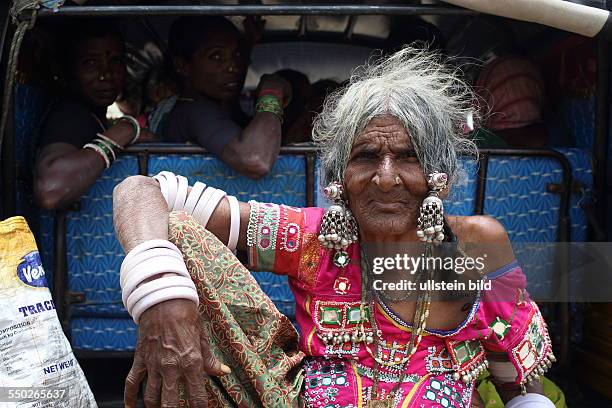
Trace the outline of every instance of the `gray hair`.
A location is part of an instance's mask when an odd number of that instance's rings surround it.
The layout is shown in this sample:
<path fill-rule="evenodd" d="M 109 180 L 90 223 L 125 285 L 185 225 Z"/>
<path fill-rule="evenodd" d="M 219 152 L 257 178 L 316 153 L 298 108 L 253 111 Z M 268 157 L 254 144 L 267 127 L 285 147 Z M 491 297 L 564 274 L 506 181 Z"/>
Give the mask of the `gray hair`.
<path fill-rule="evenodd" d="M 321 168 L 321 184 L 325 186 L 333 181 L 342 181 L 354 141 L 372 119 L 384 115 L 394 116 L 402 123 L 408 133 L 425 174 L 435 172 L 446 172 L 452 184 L 458 177 L 458 154 L 477 154 L 476 145 L 464 136 L 463 127 L 469 114 L 476 116 L 475 97 L 470 88 L 460 77 L 459 70 L 443 62 L 441 56 L 422 49 L 407 47 L 390 56 L 373 61 L 355 70 L 347 85 L 333 93 L 326 99 L 323 110 L 314 121 L 313 138 L 320 150 Z"/>

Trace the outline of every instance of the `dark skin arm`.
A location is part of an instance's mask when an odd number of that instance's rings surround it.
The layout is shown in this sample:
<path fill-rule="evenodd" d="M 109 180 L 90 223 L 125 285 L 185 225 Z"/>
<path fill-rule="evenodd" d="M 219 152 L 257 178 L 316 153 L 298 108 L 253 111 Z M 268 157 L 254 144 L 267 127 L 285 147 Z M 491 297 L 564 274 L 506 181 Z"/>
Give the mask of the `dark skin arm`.
<path fill-rule="evenodd" d="M 269 173 L 280 151 L 281 129 L 281 122 L 274 114 L 267 112 L 262 112 L 256 114 L 249 124 L 238 137 L 233 138 L 226 146 L 222 152 L 221 159 L 233 169 L 246 176 L 255 179 L 263 177 Z"/>
<path fill-rule="evenodd" d="M 36 163 L 34 187 L 34 193 L 36 201 L 40 207 L 50 210 L 64 208 L 82 196 L 97 180 L 105 168 L 105 163 L 97 153 L 88 149 L 78 149 L 69 143 L 53 143 L 44 147 L 40 153 Z"/>
<path fill-rule="evenodd" d="M 231 167 L 242 174 L 255 179 L 265 176 L 269 173 L 280 151 L 282 127 L 280 121 L 277 116 L 269 112 L 258 112 L 246 128 L 242 131 L 240 135 L 231 140 L 223 150 L 221 159 Z M 276 89 L 282 96 L 281 104 L 284 108 L 290 100 L 290 87 L 287 82 L 278 77 L 270 75 L 264 75 L 260 82 L 259 89 Z"/>
<path fill-rule="evenodd" d="M 69 143 L 51 143 L 43 148 L 39 153 L 36 161 L 34 183 L 34 196 L 39 206 L 48 209 L 56 209 L 65 208 L 78 199 L 95 183 L 105 169 L 105 162 L 95 151 L 88 149 L 79 149 Z M 122 146 L 128 145 L 134 135 L 134 130 L 131 124 L 125 121 L 121 121 L 103 133 Z M 140 141 L 150 140 L 152 135 L 143 128 Z"/>

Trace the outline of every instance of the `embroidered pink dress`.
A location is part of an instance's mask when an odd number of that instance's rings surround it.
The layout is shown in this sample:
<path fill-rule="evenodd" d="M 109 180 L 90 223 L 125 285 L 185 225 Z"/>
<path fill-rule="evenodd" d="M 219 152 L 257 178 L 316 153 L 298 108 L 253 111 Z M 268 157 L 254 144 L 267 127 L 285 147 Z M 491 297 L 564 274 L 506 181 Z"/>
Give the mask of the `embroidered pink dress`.
<path fill-rule="evenodd" d="M 303 363 L 304 377 L 302 399 L 307 407 L 344 408 L 364 407 L 371 398 L 375 363 L 362 342 L 353 342 L 350 337 L 362 319 L 360 311 L 361 293 L 361 276 L 358 245 L 352 245 L 347 249 L 352 261 L 343 271 L 334 265 L 331 251 L 320 246 L 317 238 L 323 208 L 298 208 L 260 203 L 255 219 L 251 219 L 249 256 L 252 268 L 288 275 L 291 288 L 296 298 L 296 318 L 300 328 L 300 348 L 307 356 Z M 457 329 L 450 331 L 427 331 L 407 366 L 379 366 L 378 396 L 385 398 L 397 383 L 402 370 L 408 371 L 395 396 L 394 407 L 470 407 L 478 372 L 485 368 L 486 351 L 504 352 L 517 371 L 516 384 L 524 383 L 527 377 L 544 371 L 552 357 L 551 345 L 545 324 L 536 304 L 527 295 L 525 277 L 518 263 L 514 262 L 486 276 L 492 288 L 480 294 L 466 319 Z M 363 317 L 365 328 L 373 333 L 380 329 L 381 335 L 370 348 L 383 361 L 402 361 L 406 351 L 402 348 L 410 338 L 411 328 L 379 300 L 371 312 L 368 307 L 365 312 L 373 313 L 375 328 L 371 327 L 370 319 Z M 347 279 L 340 281 L 345 294 L 339 294 L 333 287 L 340 273 Z M 343 340 L 334 342 L 328 340 L 335 336 Z"/>

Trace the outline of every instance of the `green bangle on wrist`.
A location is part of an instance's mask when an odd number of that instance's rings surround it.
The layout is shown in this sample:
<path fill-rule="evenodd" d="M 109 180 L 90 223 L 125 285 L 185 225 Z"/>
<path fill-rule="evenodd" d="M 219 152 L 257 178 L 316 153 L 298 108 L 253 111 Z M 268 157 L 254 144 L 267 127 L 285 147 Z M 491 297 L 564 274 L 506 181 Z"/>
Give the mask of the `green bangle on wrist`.
<path fill-rule="evenodd" d="M 95 151 L 103 160 L 105 164 L 105 169 L 108 169 L 110 167 L 112 163 L 111 159 L 107 153 L 102 147 L 95 143 L 88 143 L 83 146 L 83 149 L 87 149 Z"/>
<path fill-rule="evenodd" d="M 283 123 L 283 110 L 279 102 L 278 98 L 272 95 L 261 95 L 257 100 L 255 108 L 256 112 L 267 112 L 272 113 L 277 116 L 281 123 Z"/>

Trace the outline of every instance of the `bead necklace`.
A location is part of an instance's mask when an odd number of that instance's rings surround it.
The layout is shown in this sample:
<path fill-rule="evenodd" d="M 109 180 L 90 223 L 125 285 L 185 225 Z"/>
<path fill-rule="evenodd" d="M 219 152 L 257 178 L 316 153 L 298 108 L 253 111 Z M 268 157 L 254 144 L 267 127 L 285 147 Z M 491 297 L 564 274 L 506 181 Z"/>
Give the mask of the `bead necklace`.
<path fill-rule="evenodd" d="M 372 393 L 371 400 L 367 403 L 366 408 L 392 408 L 394 404 L 394 397 L 398 389 L 408 374 L 408 367 L 411 357 L 416 353 L 425 329 L 431 302 L 431 294 L 427 291 L 422 291 L 418 295 L 413 322 L 413 331 L 407 344 L 404 345 L 405 354 L 404 358 L 396 362 L 387 362 L 378 358 L 377 354 L 370 349 L 369 344 L 365 343 L 364 345 L 369 355 L 374 359 L 375 363 Z M 391 366 L 404 365 L 403 369 L 398 381 L 385 399 L 378 399 L 378 385 L 379 381 L 380 365 L 387 366 Z M 365 252 L 362 250 L 362 285 L 360 309 L 362 317 L 366 301 L 368 272 L 368 265 L 366 259 Z M 375 303 L 373 298 L 371 304 L 369 317 L 372 327 L 375 331 L 376 347 L 378 350 L 379 340 L 376 334 L 381 333 L 377 326 L 374 314 Z M 426 273 L 421 274 L 420 280 L 430 278 L 430 271 L 426 269 Z M 426 255 L 431 256 L 432 249 L 430 244 L 426 246 Z"/>

